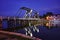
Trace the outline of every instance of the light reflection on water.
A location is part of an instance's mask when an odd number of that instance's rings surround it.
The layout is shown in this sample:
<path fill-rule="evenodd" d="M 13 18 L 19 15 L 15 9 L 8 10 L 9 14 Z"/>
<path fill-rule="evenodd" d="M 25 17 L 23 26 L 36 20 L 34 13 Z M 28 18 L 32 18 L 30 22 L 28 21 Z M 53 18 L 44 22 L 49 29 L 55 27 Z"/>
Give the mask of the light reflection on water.
<path fill-rule="evenodd" d="M 50 29 L 48 24 L 48 26 L 44 25 L 46 26 L 43 25 L 42 27 L 41 25 L 36 27 L 39 29 L 39 32 L 35 32 L 37 31 L 34 32 L 31 27 L 31 31 L 33 35 L 33 36 L 44 39 L 50 38 L 54 38 L 53 37 L 55 38 L 58 37 L 59 39 L 60 35 L 60 27 L 59 22 L 56 26 L 54 25 L 50 26 Z M 16 32 L 24 34 L 27 32 L 23 29 L 20 29 L 15 31 Z M 7 24 L 5 20 L 5 24 L 3 21 L 4 26 L 3 27 L 4 30 L 6 26 L 7 29 Z M 27 28 L 28 28 L 28 27 L 27 26 Z"/>
<path fill-rule="evenodd" d="M 51 39 L 52 40 L 52 38 L 57 39 L 57 38 L 60 39 L 59 36 L 60 38 L 60 28 L 56 28 L 55 26 L 55 28 L 51 28 L 49 29 L 45 26 L 39 26 L 36 28 L 39 28 L 39 32 L 36 32 L 35 30 L 35 32 L 31 29 L 33 36 L 44 40 L 50 40 Z M 17 30 L 16 32 L 24 34 L 27 32 L 23 29 L 19 29 L 21 30 Z"/>
<path fill-rule="evenodd" d="M 34 32 L 31 28 L 33 36 L 36 37 L 44 39 L 47 39 L 50 38 L 48 39 L 52 38 L 50 39 L 60 37 L 60 28 L 56 28 L 55 26 L 55 28 L 47 29 L 46 26 L 40 26 L 36 27 L 39 28 L 39 32 L 34 31 L 36 32 Z M 23 28 L 22 30 L 18 30 L 20 34 L 21 33 L 25 34 L 25 32 L 26 32 Z"/>

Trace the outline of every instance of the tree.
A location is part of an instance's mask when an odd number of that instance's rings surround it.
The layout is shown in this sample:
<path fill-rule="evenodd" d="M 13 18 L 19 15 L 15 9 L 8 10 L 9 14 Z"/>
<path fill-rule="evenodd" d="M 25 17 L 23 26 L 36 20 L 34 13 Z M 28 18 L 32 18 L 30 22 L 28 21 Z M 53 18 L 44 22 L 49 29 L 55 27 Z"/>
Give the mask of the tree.
<path fill-rule="evenodd" d="M 54 14 L 52 12 L 48 12 L 47 11 L 46 16 L 52 16 Z"/>
<path fill-rule="evenodd" d="M 54 14 L 52 12 L 48 12 L 42 16 L 44 17 L 42 18 L 46 18 L 48 16 L 52 16 Z"/>

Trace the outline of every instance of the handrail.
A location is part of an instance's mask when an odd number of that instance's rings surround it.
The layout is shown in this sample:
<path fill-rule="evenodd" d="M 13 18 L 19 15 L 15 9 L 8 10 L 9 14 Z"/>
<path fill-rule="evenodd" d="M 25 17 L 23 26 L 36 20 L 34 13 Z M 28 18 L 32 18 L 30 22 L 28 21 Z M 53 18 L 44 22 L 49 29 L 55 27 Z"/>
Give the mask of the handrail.
<path fill-rule="evenodd" d="M 37 38 L 28 36 L 25 35 L 20 33 L 12 32 L 4 31 L 0 30 L 0 34 L 3 33 L 1 34 L 13 35 L 25 38 L 28 38 L 33 40 Z M 39 38 L 38 40 L 40 40 Z"/>

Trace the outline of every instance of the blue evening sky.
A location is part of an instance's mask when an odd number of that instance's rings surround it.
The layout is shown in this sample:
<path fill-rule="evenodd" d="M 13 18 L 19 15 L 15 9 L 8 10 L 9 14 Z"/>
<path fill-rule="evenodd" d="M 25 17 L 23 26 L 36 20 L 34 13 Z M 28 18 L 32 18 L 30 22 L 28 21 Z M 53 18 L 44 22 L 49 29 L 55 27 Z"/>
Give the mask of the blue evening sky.
<path fill-rule="evenodd" d="M 60 13 L 60 0 L 0 0 L 0 16 L 16 16 L 16 12 L 17 12 L 19 8 L 24 6 L 35 10 L 39 12 L 41 16 L 42 15 L 46 13 L 46 12 L 50 12 L 50 11 L 54 13 Z"/>

